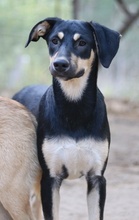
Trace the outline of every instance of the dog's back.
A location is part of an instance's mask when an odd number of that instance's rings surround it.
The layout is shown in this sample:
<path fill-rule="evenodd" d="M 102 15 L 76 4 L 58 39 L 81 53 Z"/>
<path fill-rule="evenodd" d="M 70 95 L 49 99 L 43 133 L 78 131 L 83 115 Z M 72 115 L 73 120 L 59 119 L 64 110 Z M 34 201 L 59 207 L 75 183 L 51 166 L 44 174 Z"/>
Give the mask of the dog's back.
<path fill-rule="evenodd" d="M 47 86 L 43 85 L 31 85 L 33 86 L 28 86 L 24 88 L 13 96 L 13 99 L 21 103 L 29 109 L 35 117 L 37 117 L 39 109 L 39 104 L 41 99 L 43 95 L 46 91 L 48 88 Z"/>

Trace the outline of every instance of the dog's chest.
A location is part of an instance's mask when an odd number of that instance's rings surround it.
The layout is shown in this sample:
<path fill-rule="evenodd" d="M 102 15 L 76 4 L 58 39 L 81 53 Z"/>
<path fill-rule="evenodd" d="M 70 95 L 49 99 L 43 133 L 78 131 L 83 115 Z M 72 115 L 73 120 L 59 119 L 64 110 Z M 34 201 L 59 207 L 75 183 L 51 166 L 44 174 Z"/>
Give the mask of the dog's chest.
<path fill-rule="evenodd" d="M 43 155 L 46 163 L 50 171 L 51 176 L 55 177 L 61 174 L 63 165 L 65 167 L 66 167 L 68 174 L 68 178 L 70 179 L 77 178 L 83 175 L 86 175 L 91 169 L 95 174 L 100 175 L 102 169 L 108 154 L 108 144 L 107 140 L 103 141 L 96 141 L 92 138 L 88 138 L 83 140 L 77 141 L 71 138 L 65 137 L 59 137 L 61 138 L 45 139 L 42 148 Z"/>

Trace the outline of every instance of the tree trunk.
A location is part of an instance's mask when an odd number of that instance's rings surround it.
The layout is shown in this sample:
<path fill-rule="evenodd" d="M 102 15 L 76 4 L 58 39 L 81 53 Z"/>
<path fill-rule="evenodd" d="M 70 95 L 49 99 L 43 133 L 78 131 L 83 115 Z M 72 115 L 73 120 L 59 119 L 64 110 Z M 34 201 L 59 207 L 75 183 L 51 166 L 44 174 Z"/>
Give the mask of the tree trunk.
<path fill-rule="evenodd" d="M 79 4 L 79 0 L 74 0 L 72 1 L 73 13 L 73 19 L 79 19 L 79 8 L 80 8 Z"/>
<path fill-rule="evenodd" d="M 54 11 L 55 16 L 60 17 L 61 11 L 61 0 L 55 0 Z"/>
<path fill-rule="evenodd" d="M 119 30 L 120 34 L 124 35 L 130 28 L 135 22 L 139 17 L 139 9 L 136 9 L 138 10 L 134 13 L 133 13 L 128 9 L 127 5 L 124 0 L 116 0 L 121 10 L 125 13 L 126 17 L 125 21 L 123 25 Z"/>

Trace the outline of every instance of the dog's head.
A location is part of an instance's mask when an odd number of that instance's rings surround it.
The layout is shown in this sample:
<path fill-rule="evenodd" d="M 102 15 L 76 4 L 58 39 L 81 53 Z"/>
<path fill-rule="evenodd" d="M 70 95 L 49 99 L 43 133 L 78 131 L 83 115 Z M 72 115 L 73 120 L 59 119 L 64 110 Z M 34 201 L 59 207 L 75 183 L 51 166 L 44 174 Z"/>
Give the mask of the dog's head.
<path fill-rule="evenodd" d="M 46 18 L 35 25 L 31 31 L 26 46 L 32 41 L 38 41 L 40 37 L 46 40 L 49 48 L 50 60 L 50 71 L 52 75 L 61 79 L 65 80 L 69 80 L 75 78 L 79 78 L 85 74 L 86 72 L 90 72 L 91 69 L 96 56 L 97 55 L 101 63 L 104 67 L 108 68 L 112 60 L 116 54 L 119 47 L 120 35 L 119 33 L 109 29 L 99 24 L 92 22 L 87 22 L 75 20 L 64 20 L 57 18 Z"/>

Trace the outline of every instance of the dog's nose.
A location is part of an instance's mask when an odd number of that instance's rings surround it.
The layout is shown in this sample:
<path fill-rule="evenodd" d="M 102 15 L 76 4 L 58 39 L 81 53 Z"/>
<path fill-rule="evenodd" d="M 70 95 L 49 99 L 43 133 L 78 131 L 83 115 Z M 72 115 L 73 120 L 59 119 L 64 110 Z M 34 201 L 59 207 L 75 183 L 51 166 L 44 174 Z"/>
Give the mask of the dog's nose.
<path fill-rule="evenodd" d="M 66 72 L 69 68 L 69 62 L 67 60 L 63 59 L 59 59 L 57 60 L 53 63 L 54 67 L 57 72 Z"/>

